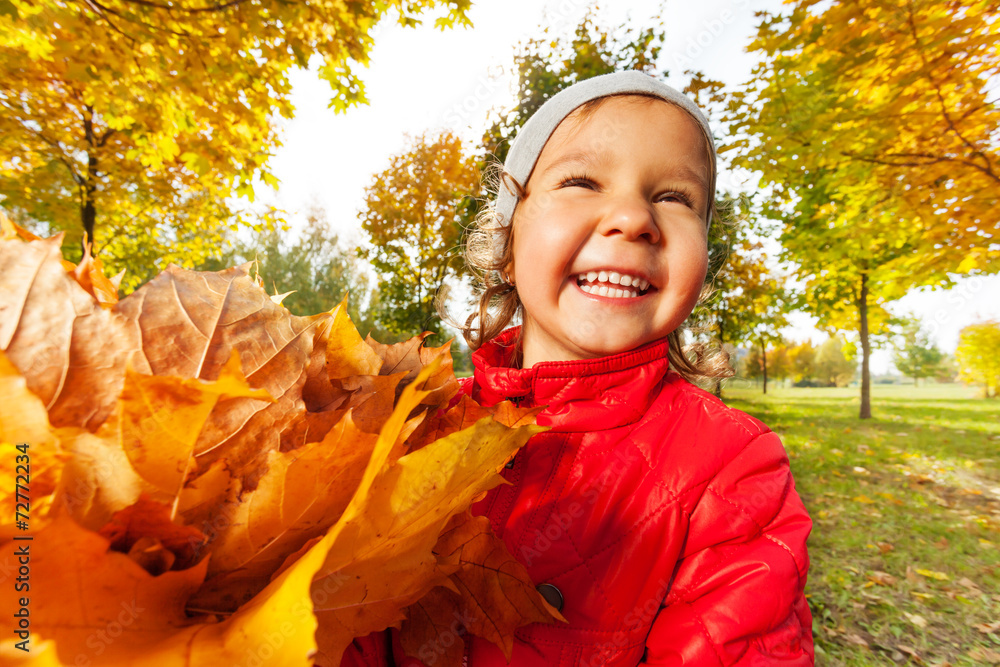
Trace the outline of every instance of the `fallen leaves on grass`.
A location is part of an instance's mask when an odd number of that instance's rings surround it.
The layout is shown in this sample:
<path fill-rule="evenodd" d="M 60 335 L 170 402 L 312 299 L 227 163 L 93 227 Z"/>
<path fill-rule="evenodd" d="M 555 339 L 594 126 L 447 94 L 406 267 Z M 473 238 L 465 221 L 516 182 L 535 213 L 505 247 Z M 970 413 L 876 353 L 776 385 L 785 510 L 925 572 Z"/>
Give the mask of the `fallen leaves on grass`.
<path fill-rule="evenodd" d="M 1000 652 L 984 647 L 975 647 L 967 653 L 968 657 L 980 664 L 1000 664 Z"/>
<path fill-rule="evenodd" d="M 897 582 L 897 578 L 890 574 L 880 571 L 874 571 L 867 575 L 868 580 L 876 584 L 889 587 L 894 586 Z"/>

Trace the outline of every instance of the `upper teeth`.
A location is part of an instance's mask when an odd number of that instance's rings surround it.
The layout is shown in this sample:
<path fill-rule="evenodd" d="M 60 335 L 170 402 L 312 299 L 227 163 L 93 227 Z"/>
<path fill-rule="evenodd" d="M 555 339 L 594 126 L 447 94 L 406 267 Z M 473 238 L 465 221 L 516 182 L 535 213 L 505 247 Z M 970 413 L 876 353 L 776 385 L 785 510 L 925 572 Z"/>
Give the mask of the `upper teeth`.
<path fill-rule="evenodd" d="M 596 295 L 621 298 L 638 296 L 637 290 L 641 292 L 649 287 L 649 282 L 644 279 L 612 271 L 592 271 L 585 274 L 578 274 L 578 280 L 582 282 L 580 286 L 583 291 Z M 588 285 L 594 281 L 619 285 L 626 288 L 630 286 L 636 289 L 619 289 L 605 285 Z"/>
<path fill-rule="evenodd" d="M 640 290 L 644 290 L 648 288 L 649 282 L 644 279 L 612 271 L 610 272 L 602 271 L 598 272 L 592 271 L 585 274 L 579 274 L 578 278 L 583 281 L 592 282 L 596 281 L 601 282 L 609 282 L 613 284 L 619 284 L 625 287 L 632 286 L 636 287 Z"/>

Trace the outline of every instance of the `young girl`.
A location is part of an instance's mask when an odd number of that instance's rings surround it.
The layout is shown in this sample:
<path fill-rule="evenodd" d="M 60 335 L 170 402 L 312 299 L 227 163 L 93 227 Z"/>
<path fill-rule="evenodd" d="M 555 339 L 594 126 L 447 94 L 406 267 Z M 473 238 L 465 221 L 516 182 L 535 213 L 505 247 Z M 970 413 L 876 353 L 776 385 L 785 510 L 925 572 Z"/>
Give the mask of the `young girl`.
<path fill-rule="evenodd" d="M 812 524 L 795 490 L 787 456 L 777 436 L 759 421 L 724 404 L 688 381 L 714 372 L 681 353 L 682 325 L 703 292 L 707 263 L 707 230 L 714 213 L 716 157 L 708 121 L 688 98 L 644 73 L 628 71 L 591 78 L 565 89 L 545 103 L 520 130 L 506 160 L 498 200 L 471 239 L 466 254 L 485 282 L 478 317 L 467 322 L 465 334 L 474 350 L 475 375 L 462 389 L 484 405 L 510 399 L 523 406 L 545 406 L 537 422 L 552 429 L 531 439 L 503 473 L 512 484 L 497 486 L 472 511 L 487 517 L 512 554 L 524 564 L 543 595 L 569 623 L 533 624 L 518 629 L 510 664 L 522 667 L 672 665 L 813 665 L 811 615 L 803 594 L 808 566 L 806 540 Z M 343 665 L 431 665 L 441 655 L 429 647 L 418 656 L 405 656 L 395 630 L 356 640 Z M 506 666 L 502 652 L 488 641 L 466 635 L 466 663 L 472 667 Z M 524 326 L 504 329 L 519 314 Z"/>

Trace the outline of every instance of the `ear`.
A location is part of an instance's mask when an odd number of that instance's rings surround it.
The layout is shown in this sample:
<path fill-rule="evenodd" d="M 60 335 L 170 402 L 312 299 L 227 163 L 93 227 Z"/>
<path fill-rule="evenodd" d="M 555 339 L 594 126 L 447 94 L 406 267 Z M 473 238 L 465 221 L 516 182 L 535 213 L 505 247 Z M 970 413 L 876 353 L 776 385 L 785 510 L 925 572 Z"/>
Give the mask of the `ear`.
<path fill-rule="evenodd" d="M 505 265 L 501 271 L 501 276 L 504 281 L 512 286 L 516 284 L 514 269 L 514 262 L 512 261 Z"/>

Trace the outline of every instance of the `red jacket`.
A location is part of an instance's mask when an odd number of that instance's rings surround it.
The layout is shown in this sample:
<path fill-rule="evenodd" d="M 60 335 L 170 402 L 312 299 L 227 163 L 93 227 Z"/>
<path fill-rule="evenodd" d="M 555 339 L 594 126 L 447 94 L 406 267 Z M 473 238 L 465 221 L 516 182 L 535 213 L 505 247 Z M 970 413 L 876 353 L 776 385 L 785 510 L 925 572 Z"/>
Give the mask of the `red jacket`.
<path fill-rule="evenodd" d="M 504 344 L 512 341 L 518 330 L 511 328 L 473 354 L 472 397 L 484 405 L 511 398 L 523 406 L 547 405 L 537 422 L 552 429 L 533 437 L 503 474 L 513 484 L 497 486 L 472 510 L 487 517 L 512 554 L 526 565 L 534 583 L 556 587 L 563 597 L 562 613 L 569 623 L 532 624 L 517 630 L 511 663 L 517 667 L 675 665 L 813 665 L 811 614 L 803 593 L 809 562 L 805 544 L 812 523 L 794 487 L 787 456 L 778 437 L 757 419 L 731 408 L 668 370 L 666 338 L 623 353 L 591 360 L 541 363 L 523 371 L 503 364 Z M 358 639 L 345 656 L 343 666 L 387 666 L 385 632 Z M 493 667 L 507 664 L 499 648 L 475 636 L 466 651 L 469 667 Z M 397 666 L 410 667 L 425 663 L 404 657 L 396 630 L 390 631 Z M 436 647 L 430 646 L 419 657 L 433 665 Z"/>

